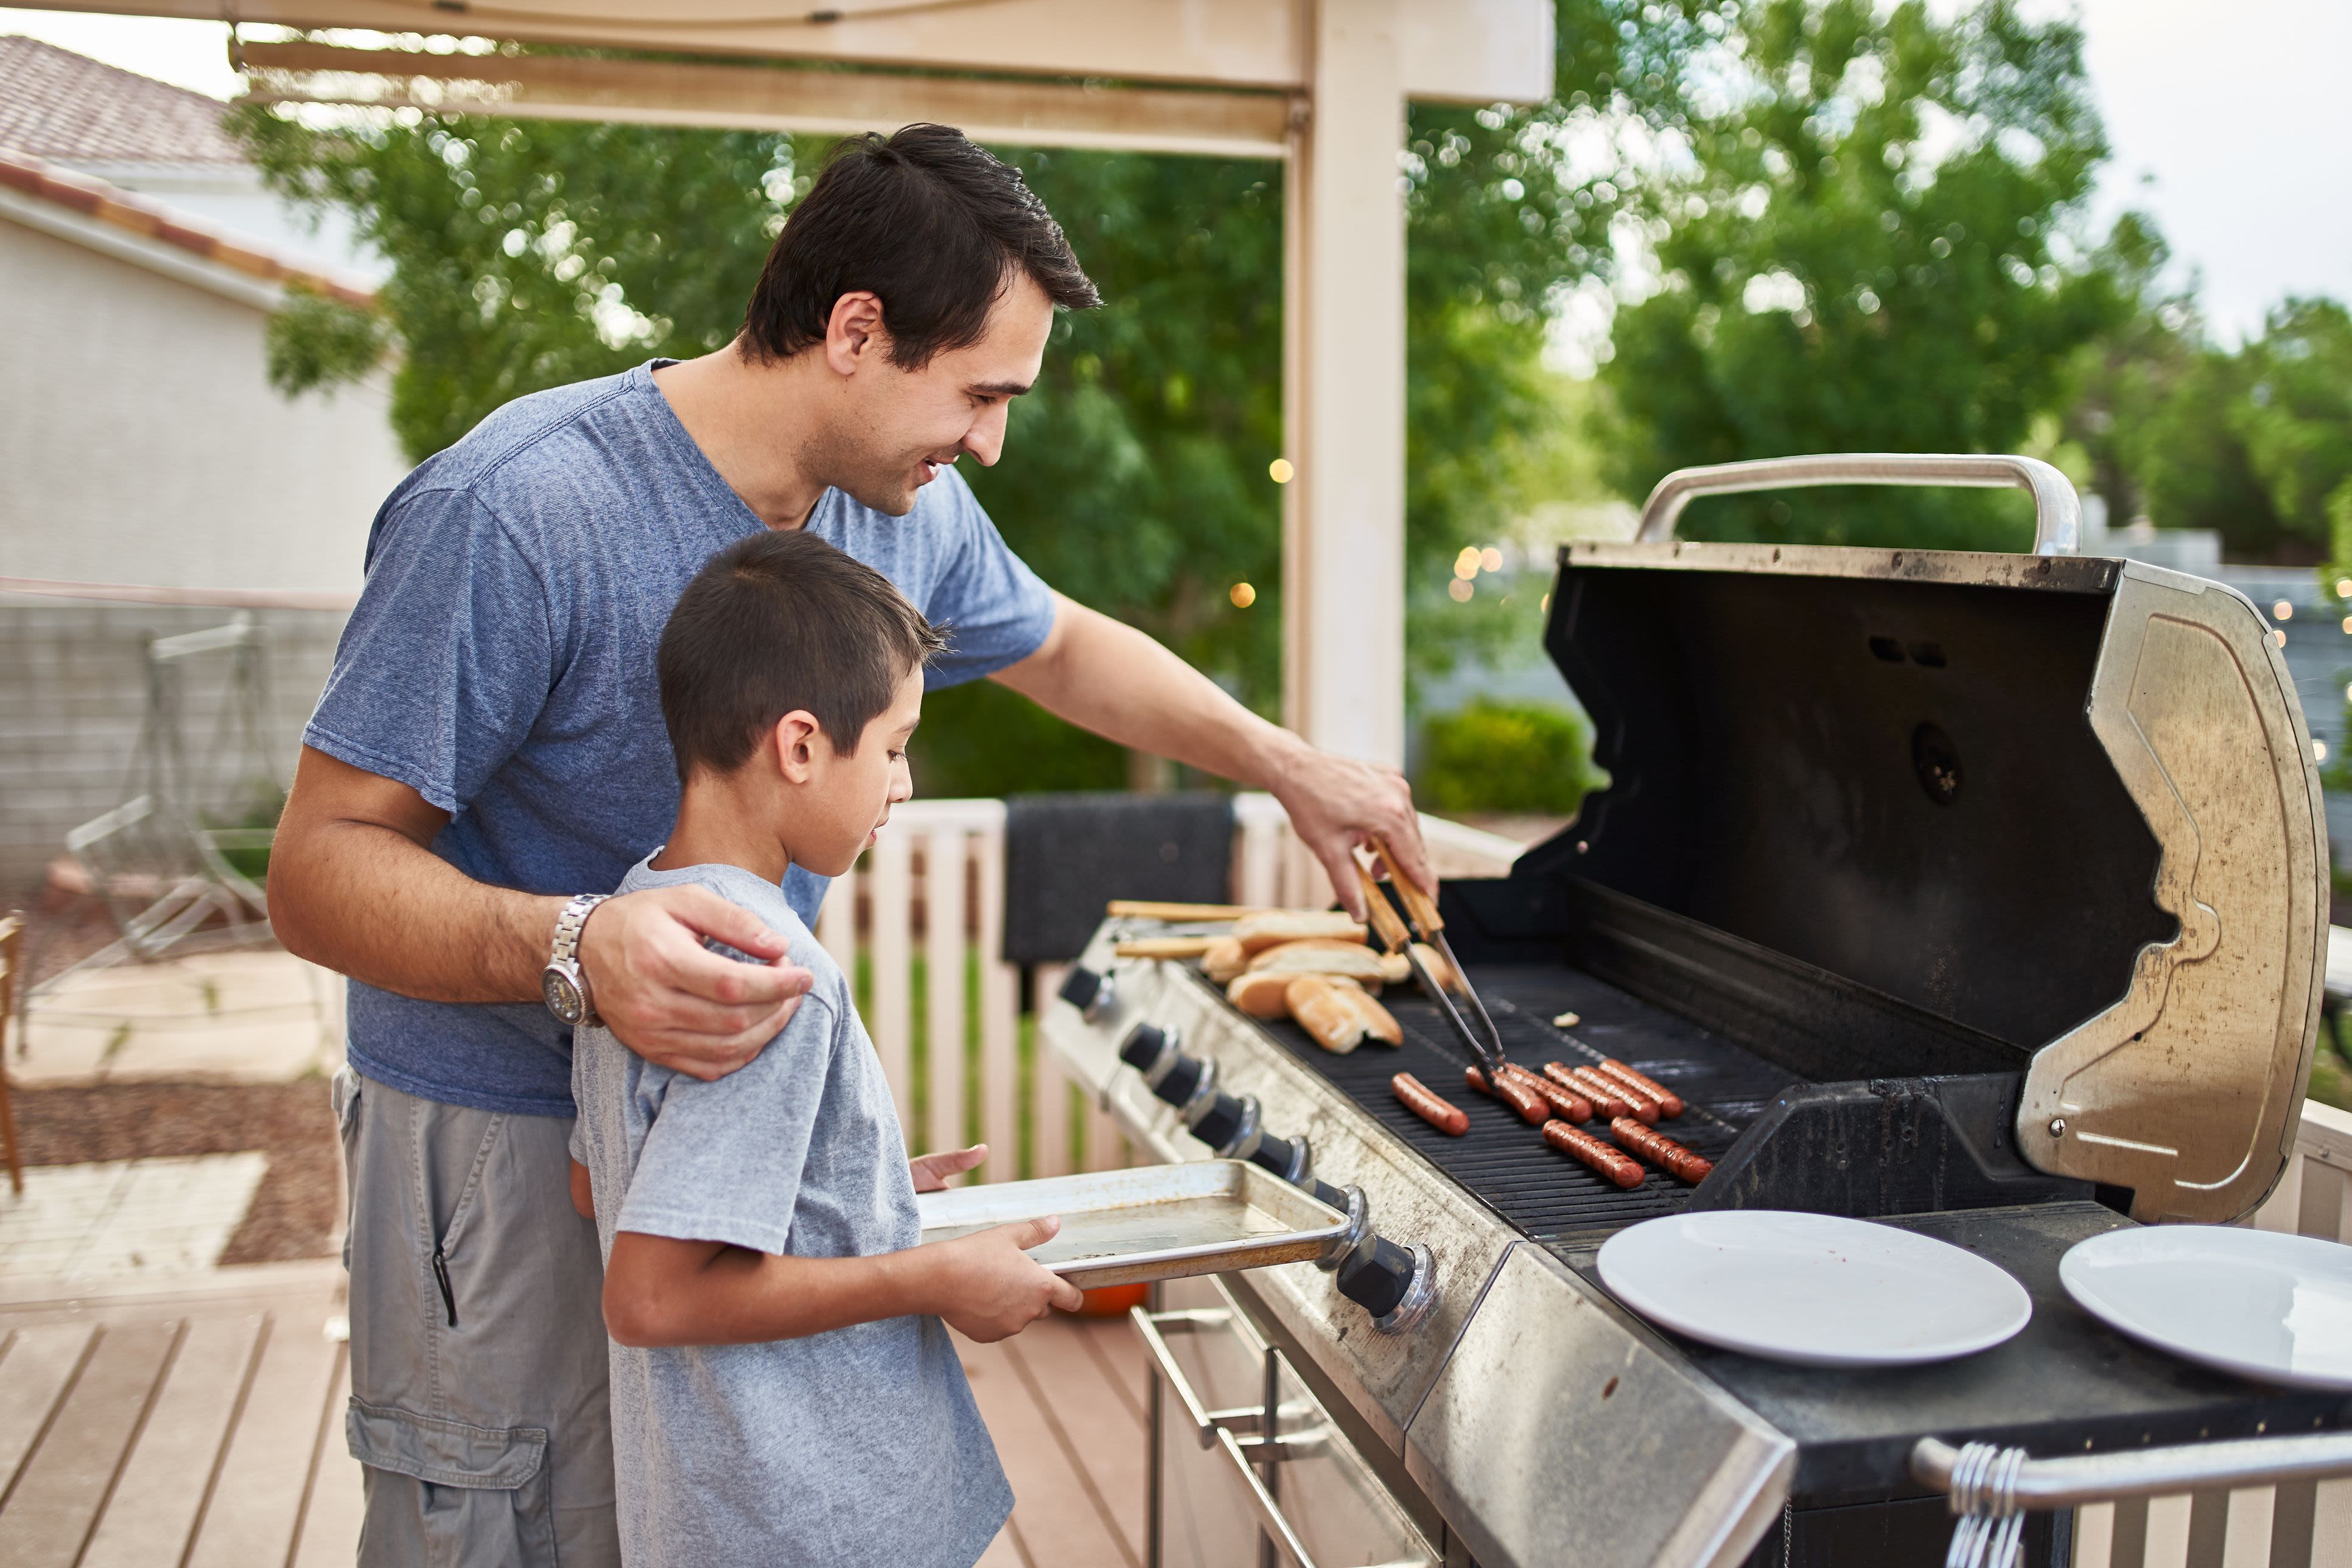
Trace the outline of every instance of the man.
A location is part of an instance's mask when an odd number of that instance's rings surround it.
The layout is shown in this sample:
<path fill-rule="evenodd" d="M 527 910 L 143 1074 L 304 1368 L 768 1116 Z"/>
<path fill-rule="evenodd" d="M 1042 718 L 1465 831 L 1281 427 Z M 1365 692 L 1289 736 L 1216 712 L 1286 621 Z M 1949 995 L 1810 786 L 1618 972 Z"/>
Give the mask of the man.
<path fill-rule="evenodd" d="M 1146 636 L 1054 595 L 1009 552 L 953 468 L 961 455 L 992 465 L 1003 447 L 1008 404 L 1037 377 L 1055 310 L 1099 303 L 1060 230 L 1018 174 L 944 127 L 852 139 L 795 209 L 767 261 L 737 342 L 713 354 L 517 399 L 405 479 L 377 516 L 364 591 L 309 731 L 268 879 L 273 922 L 288 948 L 352 976 L 348 1070 L 335 1085 L 351 1184 L 352 1449 L 368 1468 L 363 1563 L 598 1563 L 616 1561 L 596 1236 L 568 1198 L 571 1025 L 593 1016 L 646 1060 L 707 1079 L 734 1070 L 779 1032 L 809 981 L 756 918 L 699 887 L 654 888 L 598 900 L 669 826 L 678 793 L 656 694 L 654 649 L 677 592 L 712 553 L 759 529 L 809 529 L 880 570 L 952 638 L 932 686 L 989 676 L 1101 735 L 1275 793 L 1351 909 L 1361 906 L 1349 850 L 1377 832 L 1427 881 L 1407 786 L 1394 772 L 1321 753 L 1253 715 Z M 783 885 L 793 907 L 813 922 L 824 882 L 795 868 Z M 705 950 L 706 937 L 772 963 L 747 966 Z M 972 1163 L 934 1155 L 936 1176 Z"/>

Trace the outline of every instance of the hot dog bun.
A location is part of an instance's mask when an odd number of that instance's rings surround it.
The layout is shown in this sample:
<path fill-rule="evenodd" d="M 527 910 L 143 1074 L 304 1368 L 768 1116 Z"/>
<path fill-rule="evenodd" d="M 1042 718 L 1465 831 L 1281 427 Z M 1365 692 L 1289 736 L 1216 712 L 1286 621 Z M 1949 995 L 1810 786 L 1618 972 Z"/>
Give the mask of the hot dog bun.
<path fill-rule="evenodd" d="M 1288 1012 L 1286 993 L 1290 984 L 1300 977 L 1297 973 L 1268 971 L 1244 973 L 1234 978 L 1227 985 L 1228 999 L 1239 1009 L 1254 1017 L 1270 1019 L 1285 1016 Z M 1354 981 L 1341 980 L 1340 984 L 1352 987 Z"/>
<path fill-rule="evenodd" d="M 1308 939 L 1283 942 L 1258 952 L 1248 961 L 1251 973 L 1274 973 L 1343 974 L 1354 979 L 1376 984 L 1386 978 L 1381 954 L 1360 942 L 1327 939 Z"/>
<path fill-rule="evenodd" d="M 1233 934 L 1246 952 L 1253 954 L 1276 945 L 1306 939 L 1333 940 L 1361 944 L 1365 940 L 1366 929 L 1342 911 L 1322 911 L 1281 910 L 1251 914 L 1235 921 Z"/>
<path fill-rule="evenodd" d="M 1210 980 L 1220 984 L 1227 984 L 1246 968 L 1247 956 L 1238 941 L 1230 936 L 1213 941 L 1202 955 L 1203 972 Z"/>

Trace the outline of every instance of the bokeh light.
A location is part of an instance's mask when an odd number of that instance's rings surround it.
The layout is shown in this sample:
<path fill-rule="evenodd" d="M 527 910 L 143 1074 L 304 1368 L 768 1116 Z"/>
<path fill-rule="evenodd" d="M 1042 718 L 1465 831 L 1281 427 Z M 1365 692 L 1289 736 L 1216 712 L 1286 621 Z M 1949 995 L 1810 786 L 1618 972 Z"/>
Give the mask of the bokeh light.
<path fill-rule="evenodd" d="M 1287 458 L 1276 458 L 1269 465 L 1269 476 L 1276 485 L 1288 484 L 1295 475 L 1295 468 Z"/>
<path fill-rule="evenodd" d="M 1229 599 L 1236 608 L 1246 609 L 1254 605 L 1256 595 L 1254 586 L 1247 581 L 1234 583 L 1229 591 Z"/>
<path fill-rule="evenodd" d="M 1467 603 L 1471 598 L 1475 591 L 1472 583 L 1465 578 L 1458 577 L 1448 585 L 1448 595 L 1455 603 Z"/>
<path fill-rule="evenodd" d="M 2273 618 L 2282 621 L 2291 619 L 2294 608 L 2290 601 L 2283 599 L 2276 602 L 2273 607 Z"/>
<path fill-rule="evenodd" d="M 1503 558 L 1498 547 L 1488 546 L 1479 552 L 1479 562 L 1484 570 L 1490 573 L 1499 573 L 1503 566 Z"/>

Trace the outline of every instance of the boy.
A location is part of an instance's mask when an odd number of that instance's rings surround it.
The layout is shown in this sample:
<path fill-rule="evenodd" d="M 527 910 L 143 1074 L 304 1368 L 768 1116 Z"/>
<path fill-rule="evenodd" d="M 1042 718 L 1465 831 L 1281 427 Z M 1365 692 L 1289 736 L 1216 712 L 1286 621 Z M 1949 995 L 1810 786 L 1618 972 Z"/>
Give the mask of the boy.
<path fill-rule="evenodd" d="M 630 1568 L 738 1563 L 966 1567 L 979 1557 L 1008 1516 L 1011 1495 L 941 1319 L 979 1341 L 1002 1339 L 1079 1293 L 1024 1254 L 1055 1234 L 1051 1218 L 920 1248 L 914 1191 L 979 1163 L 982 1148 L 908 1163 L 888 1089 L 840 971 L 786 903 L 779 885 L 790 866 L 842 876 L 911 786 L 904 750 L 919 717 L 923 668 L 944 640 L 883 576 L 810 532 L 758 533 L 716 554 L 683 592 L 661 638 L 656 667 L 683 796 L 669 842 L 628 873 L 620 889 L 698 883 L 753 911 L 782 936 L 815 980 L 801 1008 L 760 1056 L 733 1074 L 706 1082 L 643 1060 L 599 1026 L 582 1027 L 574 1051 L 574 1198 L 588 1186 L 604 1249 L 620 1543 Z"/>

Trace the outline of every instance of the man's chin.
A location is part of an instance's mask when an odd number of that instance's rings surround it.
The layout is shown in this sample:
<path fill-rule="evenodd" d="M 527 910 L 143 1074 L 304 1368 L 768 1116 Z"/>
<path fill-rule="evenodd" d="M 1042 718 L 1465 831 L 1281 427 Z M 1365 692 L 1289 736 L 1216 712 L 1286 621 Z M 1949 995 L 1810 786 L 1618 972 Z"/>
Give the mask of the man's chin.
<path fill-rule="evenodd" d="M 892 517 L 904 517 L 913 510 L 920 488 L 901 481 L 889 489 L 879 485 L 862 485 L 856 487 L 843 487 L 851 499 L 871 510 Z"/>

